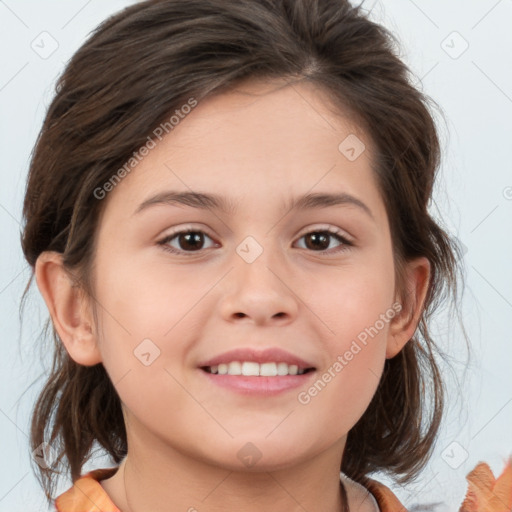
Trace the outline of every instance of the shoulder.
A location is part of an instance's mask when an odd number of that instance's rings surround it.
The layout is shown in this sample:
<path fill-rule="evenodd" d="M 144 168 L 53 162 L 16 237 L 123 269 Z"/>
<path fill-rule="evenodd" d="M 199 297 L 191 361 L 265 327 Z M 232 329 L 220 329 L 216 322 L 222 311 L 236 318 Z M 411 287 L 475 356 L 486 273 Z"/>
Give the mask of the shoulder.
<path fill-rule="evenodd" d="M 509 458 L 499 478 L 495 478 L 488 464 L 481 461 L 466 477 L 468 485 L 466 494 L 458 512 L 512 512 L 512 457 Z M 370 479 L 365 487 L 376 499 L 380 512 L 407 512 L 406 508 L 388 487 L 375 480 Z"/>
<path fill-rule="evenodd" d="M 373 495 L 366 488 L 342 474 L 341 480 L 346 490 L 348 501 L 348 507 L 351 512 L 376 512 L 378 509 L 378 505 Z"/>
<path fill-rule="evenodd" d="M 407 512 L 405 507 L 388 487 L 381 483 L 373 479 L 369 479 L 365 486 L 367 490 L 374 498 L 380 512 L 395 512 L 399 511 L 403 512 Z"/>
<path fill-rule="evenodd" d="M 499 477 L 495 478 L 488 464 L 484 462 L 480 462 L 467 476 L 468 488 L 465 498 L 459 512 L 508 512 L 512 510 L 512 457 L 509 458 L 504 469 Z"/>
<path fill-rule="evenodd" d="M 57 512 L 91 512 L 100 510 L 103 512 L 121 512 L 111 500 L 99 482 L 114 475 L 118 468 L 113 468 L 99 469 L 89 472 L 75 481 L 73 486 L 55 499 L 55 507 Z"/>

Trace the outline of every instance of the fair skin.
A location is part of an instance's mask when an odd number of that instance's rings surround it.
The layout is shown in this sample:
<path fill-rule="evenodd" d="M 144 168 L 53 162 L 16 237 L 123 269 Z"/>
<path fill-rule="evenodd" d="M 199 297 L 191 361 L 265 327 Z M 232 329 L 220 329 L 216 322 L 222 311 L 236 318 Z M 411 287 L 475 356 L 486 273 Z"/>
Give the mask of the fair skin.
<path fill-rule="evenodd" d="M 341 509 L 339 474 L 347 433 L 362 415 L 375 392 L 386 358 L 395 357 L 414 333 L 428 286 L 429 264 L 425 257 L 409 262 L 406 269 L 406 302 L 398 296 L 388 218 L 371 166 L 371 142 L 348 119 L 333 114 L 320 90 L 305 82 L 291 86 L 248 83 L 234 91 L 204 100 L 108 194 L 98 230 L 93 282 L 94 300 L 86 298 L 71 282 L 57 253 L 44 252 L 36 263 L 36 279 L 57 331 L 71 357 L 81 365 L 103 363 L 122 401 L 128 439 L 128 454 L 119 471 L 101 484 L 122 512 L 183 510 L 300 511 L 336 511 Z M 314 370 L 303 375 L 300 386 L 272 395 L 248 395 L 217 385 L 197 364 L 227 351 L 246 347 L 256 350 L 278 347 L 310 363 Z M 363 330 L 372 325 L 400 299 L 402 307 L 307 405 L 297 400 L 347 351 Z M 155 204 L 134 213 L 147 198 L 167 190 L 218 194 L 235 202 L 235 212 L 179 204 Z M 289 211 L 286 207 L 290 200 L 308 193 L 343 193 L 356 197 L 369 209 L 350 203 Z M 158 242 L 181 228 L 205 233 L 194 251 L 178 236 L 166 244 L 181 254 L 168 253 Z M 366 143 L 366 150 L 352 162 L 337 147 L 351 133 Z M 143 365 L 133 352 L 145 338 L 151 340 L 161 353 L 149 366 Z M 250 235 L 264 251 L 250 264 L 240 256 L 236 248 Z M 347 246 L 331 235 L 322 247 L 308 234 L 335 228 L 353 245 Z M 350 511 L 372 510 L 368 499 L 362 503 L 355 488 L 348 486 Z M 260 457 L 250 468 L 239 453 L 242 448 Z M 98 324 L 91 311 L 95 306 Z"/>

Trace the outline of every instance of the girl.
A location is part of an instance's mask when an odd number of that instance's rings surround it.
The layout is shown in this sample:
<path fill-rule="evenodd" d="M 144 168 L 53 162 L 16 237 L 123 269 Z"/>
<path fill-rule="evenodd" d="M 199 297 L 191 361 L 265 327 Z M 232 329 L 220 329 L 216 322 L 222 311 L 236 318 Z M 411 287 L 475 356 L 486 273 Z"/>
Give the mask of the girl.
<path fill-rule="evenodd" d="M 440 154 L 437 132 L 424 96 L 410 84 L 407 68 L 394 53 L 392 36 L 345 0 L 152 0 L 137 3 L 104 22 L 71 60 L 60 80 L 32 158 L 24 207 L 23 249 L 50 312 L 56 344 L 52 371 L 33 412 L 31 448 L 46 455 L 38 469 L 48 500 L 52 499 L 57 474 L 69 468 L 74 486 L 55 500 L 57 511 L 214 511 L 221 510 L 394 511 L 405 510 L 390 490 L 369 476 L 384 470 L 402 484 L 412 480 L 428 462 L 442 417 L 443 389 L 429 326 L 430 316 L 448 293 L 456 297 L 458 247 L 427 213 Z M 116 467 L 81 473 L 95 443 L 109 453 Z M 498 484 L 490 489 L 485 510 L 510 510 L 510 486 L 499 492 Z M 478 467 L 462 510 L 475 510 L 483 468 Z"/>

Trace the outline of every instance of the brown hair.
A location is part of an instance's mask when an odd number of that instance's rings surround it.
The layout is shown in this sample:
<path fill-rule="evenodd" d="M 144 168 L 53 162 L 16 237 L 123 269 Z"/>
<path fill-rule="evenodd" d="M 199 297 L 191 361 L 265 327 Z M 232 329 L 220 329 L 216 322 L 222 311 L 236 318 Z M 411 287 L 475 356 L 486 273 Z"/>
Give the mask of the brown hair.
<path fill-rule="evenodd" d="M 192 97 L 199 101 L 248 79 L 307 80 L 321 87 L 342 112 L 349 112 L 372 141 L 376 149 L 374 168 L 389 217 L 399 286 L 402 263 L 417 256 L 426 256 L 431 264 L 430 286 L 417 332 L 396 357 L 387 360 L 379 386 L 368 409 L 349 433 L 341 470 L 363 485 L 371 472 L 385 471 L 403 484 L 417 475 L 429 459 L 442 417 L 444 391 L 435 355 L 442 355 L 431 336 L 428 320 L 444 298 L 457 296 L 459 247 L 427 212 L 440 159 L 440 145 L 428 98 L 411 84 L 408 68 L 397 55 L 398 43 L 389 31 L 368 19 L 360 7 L 341 0 L 152 0 L 139 2 L 104 21 L 74 55 L 59 80 L 32 157 L 23 210 L 25 223 L 22 239 L 23 252 L 32 269 L 42 251 L 62 252 L 64 264 L 85 292 L 94 297 L 91 283 L 95 238 L 99 217 L 106 201 L 97 200 L 93 191 L 104 184 L 146 141 L 151 132 Z M 72 361 L 53 328 L 54 352 L 52 370 L 33 410 L 31 430 L 32 450 L 47 441 L 59 455 L 53 467 L 37 468 L 38 476 L 49 500 L 59 467 L 70 471 L 73 482 L 78 478 L 96 442 L 118 463 L 127 454 L 126 432 L 119 398 L 102 364 L 86 368 Z"/>

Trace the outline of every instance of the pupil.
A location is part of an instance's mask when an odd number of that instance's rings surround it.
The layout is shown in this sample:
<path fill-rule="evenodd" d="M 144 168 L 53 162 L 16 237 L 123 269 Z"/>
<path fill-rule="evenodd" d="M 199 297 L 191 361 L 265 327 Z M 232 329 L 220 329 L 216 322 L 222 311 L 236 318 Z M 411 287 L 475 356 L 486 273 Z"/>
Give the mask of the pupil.
<path fill-rule="evenodd" d="M 313 233 L 309 234 L 306 238 L 306 245 L 310 248 L 317 249 L 319 248 L 323 250 L 329 247 L 329 236 L 326 236 L 326 234 L 321 232 L 316 232 L 318 233 Z M 307 240 L 311 240 L 313 241 L 313 245 L 309 244 Z M 317 243 L 315 246 L 315 241 L 320 243 L 320 247 Z"/>
<path fill-rule="evenodd" d="M 189 232 L 191 233 L 180 234 L 180 240 L 179 238 L 180 246 L 184 249 L 192 249 L 192 250 L 200 248 L 202 240 L 202 234 L 197 232 Z"/>

